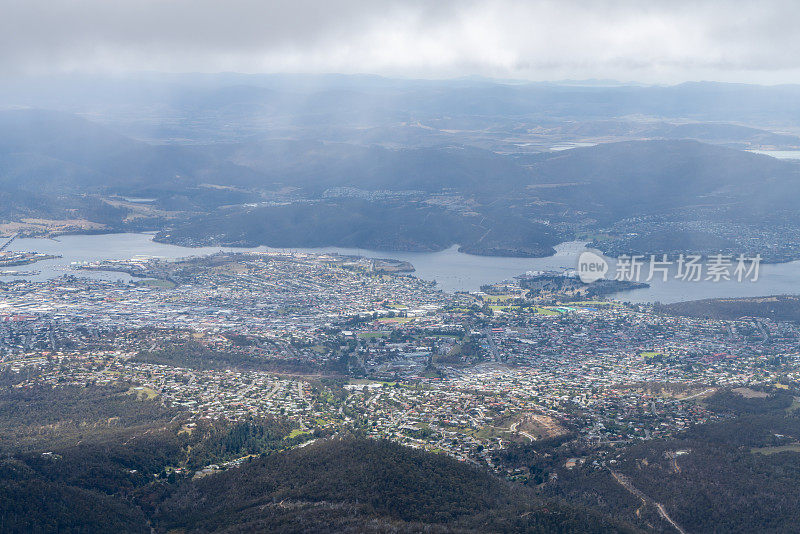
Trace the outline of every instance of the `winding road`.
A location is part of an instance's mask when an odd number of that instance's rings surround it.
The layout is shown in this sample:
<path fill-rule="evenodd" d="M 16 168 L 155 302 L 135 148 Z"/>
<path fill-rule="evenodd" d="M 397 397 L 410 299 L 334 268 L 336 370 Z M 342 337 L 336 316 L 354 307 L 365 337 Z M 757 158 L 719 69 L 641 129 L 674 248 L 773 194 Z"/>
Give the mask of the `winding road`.
<path fill-rule="evenodd" d="M 616 481 L 632 494 L 641 499 L 644 504 L 651 504 L 656 507 L 660 516 L 669 523 L 681 534 L 687 534 L 687 532 L 681 527 L 670 517 L 665 508 L 661 503 L 656 502 L 636 488 L 627 477 L 613 470 L 609 469 L 609 470 Z"/>

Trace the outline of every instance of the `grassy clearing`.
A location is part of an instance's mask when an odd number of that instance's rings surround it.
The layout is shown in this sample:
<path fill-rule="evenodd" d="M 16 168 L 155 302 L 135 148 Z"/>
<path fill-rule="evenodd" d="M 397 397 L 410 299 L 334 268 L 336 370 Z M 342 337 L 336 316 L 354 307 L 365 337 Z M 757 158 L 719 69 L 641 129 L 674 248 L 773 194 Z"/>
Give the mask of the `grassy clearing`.
<path fill-rule="evenodd" d="M 130 395 L 135 395 L 138 401 L 145 401 L 154 399 L 158 396 L 158 392 L 150 388 L 144 387 L 131 387 L 126 393 Z"/>
<path fill-rule="evenodd" d="M 510 300 L 514 300 L 515 299 L 520 298 L 520 295 L 508 294 L 502 295 L 489 295 L 483 296 L 483 301 L 487 303 L 504 303 Z"/>
<path fill-rule="evenodd" d="M 478 439 L 482 439 L 487 440 L 498 438 L 510 440 L 511 436 L 508 430 L 503 428 L 491 426 L 487 426 L 481 428 L 474 433 L 474 437 Z"/>
<path fill-rule="evenodd" d="M 800 397 L 793 397 L 793 400 L 792 404 L 785 410 L 789 413 L 793 413 L 799 409 L 800 409 Z"/>
<path fill-rule="evenodd" d="M 496 305 L 491 305 L 488 307 L 494 311 L 518 311 L 522 309 L 520 306 L 497 305 Z"/>
<path fill-rule="evenodd" d="M 348 381 L 348 384 L 355 385 L 363 385 L 380 384 L 392 387 L 398 384 L 398 382 L 381 381 L 366 379 L 357 379 L 353 378 Z"/>
<path fill-rule="evenodd" d="M 358 333 L 358 338 L 367 339 L 385 337 L 389 335 L 388 332 L 362 332 Z"/>
<path fill-rule="evenodd" d="M 800 442 L 781 446 L 768 447 L 752 448 L 751 451 L 753 453 L 768 455 L 776 454 L 784 452 L 800 452 Z"/>

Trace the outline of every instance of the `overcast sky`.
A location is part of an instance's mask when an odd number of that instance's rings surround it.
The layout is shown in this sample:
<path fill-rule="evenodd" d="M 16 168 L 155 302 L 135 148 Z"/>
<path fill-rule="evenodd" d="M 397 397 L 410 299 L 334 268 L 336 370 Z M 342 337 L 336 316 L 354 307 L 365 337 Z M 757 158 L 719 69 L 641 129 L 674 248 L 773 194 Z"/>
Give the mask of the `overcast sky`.
<path fill-rule="evenodd" d="M 752 1 L 597 1 L 431 0 L 427 1 L 337 0 L 0 0 L 0 70 L 5 76 L 69 71 L 274 72 L 333 72 L 440 78 L 470 75 L 541 80 L 598 78 L 663 83 L 699 80 L 740 81 L 758 83 L 800 83 L 800 1 Z"/>

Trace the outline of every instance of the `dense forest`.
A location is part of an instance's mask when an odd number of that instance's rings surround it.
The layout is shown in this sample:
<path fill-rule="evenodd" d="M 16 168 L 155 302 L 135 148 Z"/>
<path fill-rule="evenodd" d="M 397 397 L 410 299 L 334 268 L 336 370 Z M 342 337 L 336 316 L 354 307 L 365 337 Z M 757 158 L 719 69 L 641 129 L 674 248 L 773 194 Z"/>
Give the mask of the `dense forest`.
<path fill-rule="evenodd" d="M 785 321 L 800 322 L 800 297 L 793 295 L 776 295 L 778 296 L 723 299 L 711 299 L 683 302 L 657 306 L 657 312 L 681 316 L 707 318 L 725 320 L 735 320 L 745 317 L 754 317 L 767 318 L 778 321 Z"/>
<path fill-rule="evenodd" d="M 548 256 L 555 253 L 554 246 L 564 239 L 564 235 L 545 224 L 534 222 L 523 216 L 508 213 L 506 209 L 488 210 L 483 213 L 461 213 L 417 201 L 372 202 L 358 199 L 327 199 L 317 202 L 230 210 L 217 214 L 200 216 L 162 231 L 155 237 L 156 241 L 188 245 L 203 243 L 233 246 L 259 246 L 290 247 L 300 245 L 310 247 L 333 246 L 367 248 L 372 250 L 439 251 L 458 243 L 463 252 L 482 255 L 531 257 Z"/>
<path fill-rule="evenodd" d="M 796 506 L 800 493 L 797 482 L 800 476 L 800 418 L 793 408 L 793 395 L 779 391 L 763 396 L 748 398 L 734 391 L 724 389 L 704 402 L 709 409 L 726 416 L 724 421 L 696 426 L 673 438 L 645 441 L 622 447 L 599 448 L 583 446 L 565 439 L 536 442 L 528 445 L 515 445 L 496 454 L 496 461 L 502 465 L 524 468 L 531 473 L 526 482 L 541 496 L 559 499 L 589 507 L 648 530 L 674 532 L 674 528 L 661 518 L 656 507 L 659 503 L 686 532 L 795 532 L 800 521 L 800 512 Z M 622 485 L 616 477 L 621 477 L 647 498 L 646 502 Z M 569 459 L 580 459 L 572 469 L 564 467 Z"/>
<path fill-rule="evenodd" d="M 687 532 L 792 532 L 800 521 L 796 503 L 800 498 L 800 423 L 793 395 L 785 390 L 760 391 L 724 388 L 701 402 L 723 420 L 693 427 L 673 438 L 610 446 L 585 443 L 572 433 L 527 444 L 513 444 L 494 454 L 494 462 L 512 474 L 507 481 L 483 469 L 445 456 L 345 433 L 338 436 L 298 436 L 295 424 L 285 419 L 191 420 L 186 413 L 163 405 L 158 396 L 141 394 L 129 384 L 22 388 L 24 376 L 3 372 L 0 379 L 0 528 L 4 532 L 157 532 L 298 531 L 451 532 L 555 532 L 672 531 L 671 527 L 659 513 L 659 505 Z"/>
<path fill-rule="evenodd" d="M 94 387 L 63 386 L 55 387 L 44 385 L 32 387 L 0 387 L 0 453 L 33 449 L 71 443 L 90 438 L 96 441 L 107 438 L 113 439 L 149 425 L 169 423 L 179 412 L 155 402 L 138 402 L 127 383 L 112 386 Z"/>
<path fill-rule="evenodd" d="M 161 506 L 153 521 L 162 529 L 185 528 L 190 532 L 218 532 L 235 527 L 239 531 L 331 532 L 335 531 L 418 532 L 496 532 L 500 531 L 553 532 L 612 532 L 632 529 L 595 513 L 540 499 L 524 488 L 514 486 L 486 472 L 444 456 L 407 448 L 387 441 L 348 438 L 328 440 L 283 453 L 265 456 L 237 469 L 182 485 Z"/>
<path fill-rule="evenodd" d="M 134 361 L 138 362 L 204 370 L 234 368 L 249 370 L 255 369 L 279 373 L 294 373 L 303 374 L 323 371 L 334 374 L 342 370 L 337 360 L 332 360 L 325 366 L 316 364 L 303 359 L 259 357 L 246 350 L 249 341 L 236 338 L 237 342 L 242 344 L 231 350 L 216 350 L 194 340 L 166 343 L 157 349 L 140 352 L 134 356 Z"/>
<path fill-rule="evenodd" d="M 236 423 L 224 421 L 199 421 L 187 425 L 186 413 L 162 405 L 159 398 L 142 395 L 126 384 L 104 386 L 20 387 L 24 376 L 4 371 L 0 376 L 0 532 L 148 532 L 146 512 L 151 499 L 204 466 L 290 447 L 299 441 L 288 438 L 295 425 L 284 419 L 254 419 Z"/>
<path fill-rule="evenodd" d="M 293 448 L 309 437 L 292 435 L 296 425 L 284 419 L 216 420 L 188 421 L 185 413 L 163 406 L 158 397 L 137 394 L 129 385 L 20 388 L 24 377 L 4 372 L 0 378 L 0 398 L 3 408 L 0 423 L 0 532 L 142 532 L 181 529 L 187 532 L 211 532 L 231 529 L 282 531 L 382 531 L 405 532 L 427 530 L 432 532 L 471 531 L 591 532 L 630 531 L 629 527 L 591 511 L 539 499 L 529 490 L 445 456 L 353 436 L 323 439 L 302 448 Z M 238 466 L 216 474 L 212 466 L 233 461 Z M 201 470 L 208 473 L 204 478 L 192 477 Z"/>

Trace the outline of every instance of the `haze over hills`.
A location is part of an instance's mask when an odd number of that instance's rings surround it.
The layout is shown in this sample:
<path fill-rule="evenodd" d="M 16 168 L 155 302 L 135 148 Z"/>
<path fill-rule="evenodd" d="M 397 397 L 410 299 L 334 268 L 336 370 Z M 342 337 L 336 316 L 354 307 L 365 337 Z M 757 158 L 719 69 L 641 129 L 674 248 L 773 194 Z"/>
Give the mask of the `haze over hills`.
<path fill-rule="evenodd" d="M 800 165 L 766 156 L 702 144 L 695 141 L 635 141 L 607 144 L 586 148 L 577 148 L 546 159 L 530 166 L 537 182 L 533 186 L 541 184 L 556 184 L 560 186 L 543 190 L 542 197 L 551 200 L 559 199 L 575 208 L 581 207 L 602 217 L 615 220 L 629 216 L 702 205 L 718 206 L 736 204 L 749 209 L 773 209 L 777 207 L 789 207 L 800 183 Z M 786 204 L 775 206 L 780 200 L 789 200 Z"/>
<path fill-rule="evenodd" d="M 782 0 L 753 3 L 558 0 L 384 1 L 30 0 L 4 3 L 0 25 L 0 104 L 0 534 L 216 534 L 273 533 L 412 534 L 800 533 L 800 295 L 795 295 L 800 266 L 800 3 Z"/>
<path fill-rule="evenodd" d="M 392 79 L 375 76 L 196 74 L 154 74 L 113 78 L 70 76 L 22 79 L 6 84 L 0 93 L 4 105 L 48 108 L 94 116 L 120 129 L 156 132 L 187 132 L 186 140 L 214 135 L 218 139 L 294 129 L 295 133 L 308 130 L 335 132 L 354 127 L 385 127 L 394 123 L 432 120 L 453 126 L 484 125 L 534 120 L 545 123 L 643 119 L 688 122 L 722 122 L 764 128 L 776 127 L 786 130 L 793 128 L 800 111 L 800 85 L 770 86 L 697 82 L 671 86 L 611 85 L 499 82 L 487 79 L 425 80 Z"/>
<path fill-rule="evenodd" d="M 533 84 L 505 84 L 484 80 L 425 81 L 339 76 L 154 75 L 140 80 L 100 80 L 88 87 L 81 78 L 62 78 L 29 94 L 20 85 L 4 90 L 8 104 L 54 105 L 62 110 L 14 109 L 0 111 L 0 181 L 4 200 L 0 214 L 6 224 L 30 218 L 79 221 L 77 228 L 160 231 L 159 239 L 186 244 L 263 244 L 277 246 L 339 245 L 394 250 L 439 250 L 455 244 L 477 254 L 529 256 L 548 255 L 558 241 L 590 235 L 606 253 L 752 252 L 761 247 L 773 262 L 800 257 L 798 217 L 798 164 L 730 148 L 795 148 L 800 140 L 780 122 L 792 113 L 796 87 L 764 87 L 717 84 L 686 84 L 670 87 Z M 749 104 L 768 96 L 773 104 L 759 107 L 760 119 L 748 114 Z M 557 152 L 548 148 L 565 143 L 601 144 Z M 775 248 L 773 232 L 790 237 Z M 770 114 L 778 104 L 788 115 Z"/>

